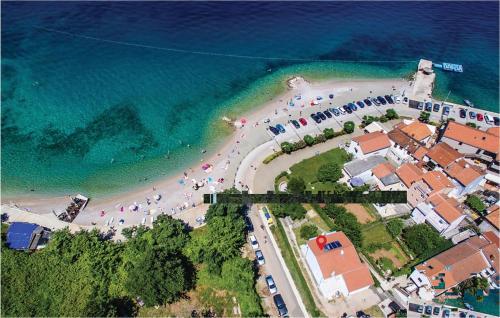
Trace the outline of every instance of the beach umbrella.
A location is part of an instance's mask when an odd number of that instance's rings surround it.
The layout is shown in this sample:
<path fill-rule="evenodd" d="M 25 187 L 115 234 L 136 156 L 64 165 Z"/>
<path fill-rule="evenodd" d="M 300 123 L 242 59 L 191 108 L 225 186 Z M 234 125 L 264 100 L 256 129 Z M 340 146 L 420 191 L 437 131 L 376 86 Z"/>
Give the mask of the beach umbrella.
<path fill-rule="evenodd" d="M 248 121 L 244 118 L 241 118 L 240 121 L 243 125 L 244 124 Z"/>
<path fill-rule="evenodd" d="M 204 164 L 203 164 L 201 168 L 204 170 L 207 170 L 211 165 L 207 163 L 206 163 Z"/>
<path fill-rule="evenodd" d="M 334 97 L 334 94 L 330 94 L 329 97 L 331 99 L 335 98 Z"/>
<path fill-rule="evenodd" d="M 161 199 L 161 195 L 160 194 L 156 194 L 154 197 L 155 200 L 158 201 Z"/>
<path fill-rule="evenodd" d="M 208 183 L 212 183 L 213 181 L 213 179 L 210 175 L 207 179 Z"/>

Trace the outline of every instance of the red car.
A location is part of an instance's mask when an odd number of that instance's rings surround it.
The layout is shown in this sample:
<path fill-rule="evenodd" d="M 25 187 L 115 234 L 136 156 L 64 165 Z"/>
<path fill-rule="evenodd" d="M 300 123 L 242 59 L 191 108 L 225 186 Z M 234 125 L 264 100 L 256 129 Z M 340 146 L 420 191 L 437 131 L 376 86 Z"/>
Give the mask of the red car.
<path fill-rule="evenodd" d="M 484 118 L 482 114 L 478 113 L 476 117 L 478 121 L 483 121 L 483 117 Z"/>
<path fill-rule="evenodd" d="M 307 125 L 307 121 L 303 118 L 300 118 L 299 121 L 303 126 L 306 126 Z"/>

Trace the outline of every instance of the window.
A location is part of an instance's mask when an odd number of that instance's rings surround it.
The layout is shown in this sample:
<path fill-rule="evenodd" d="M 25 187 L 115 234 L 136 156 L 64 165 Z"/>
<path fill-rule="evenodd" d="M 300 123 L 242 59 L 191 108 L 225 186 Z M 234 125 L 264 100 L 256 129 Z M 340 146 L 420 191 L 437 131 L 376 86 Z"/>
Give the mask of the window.
<path fill-rule="evenodd" d="M 476 152 L 476 154 L 480 154 L 481 150 L 482 149 L 478 149 Z"/>
<path fill-rule="evenodd" d="M 417 281 L 422 282 L 421 278 L 420 277 L 416 279 L 419 280 Z"/>
<path fill-rule="evenodd" d="M 462 145 L 463 143 L 464 142 L 459 142 L 458 146 L 459 145 Z"/>

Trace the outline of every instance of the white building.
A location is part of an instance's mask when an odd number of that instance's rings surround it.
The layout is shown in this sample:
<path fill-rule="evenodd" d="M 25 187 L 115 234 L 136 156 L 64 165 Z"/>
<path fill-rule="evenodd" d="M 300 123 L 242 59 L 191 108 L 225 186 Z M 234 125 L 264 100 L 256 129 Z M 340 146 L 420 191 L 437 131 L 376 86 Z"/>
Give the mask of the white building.
<path fill-rule="evenodd" d="M 323 249 L 318 245 L 315 238 L 311 239 L 305 244 L 301 246 L 301 251 L 312 274 L 315 283 L 322 296 L 329 300 L 335 297 L 345 296 L 346 297 L 367 289 L 374 284 L 373 280 L 367 265 L 361 262 L 353 245 L 343 232 L 332 232 L 326 234 L 327 243 Z"/>

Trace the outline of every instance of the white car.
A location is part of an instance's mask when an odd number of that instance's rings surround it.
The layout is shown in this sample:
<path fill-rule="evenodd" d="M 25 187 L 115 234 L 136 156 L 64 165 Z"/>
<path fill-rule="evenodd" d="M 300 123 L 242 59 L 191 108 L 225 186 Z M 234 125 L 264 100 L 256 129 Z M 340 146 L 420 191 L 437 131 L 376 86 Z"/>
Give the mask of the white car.
<path fill-rule="evenodd" d="M 250 235 L 249 238 L 251 245 L 254 250 L 257 250 L 259 247 L 259 245 L 254 235 Z"/>
<path fill-rule="evenodd" d="M 401 97 L 399 96 L 395 96 L 394 99 L 395 103 L 400 104 L 401 102 Z"/>
<path fill-rule="evenodd" d="M 265 260 L 263 254 L 261 250 L 257 250 L 255 253 L 256 257 L 256 259 L 259 265 L 263 265 L 265 264 Z"/>
<path fill-rule="evenodd" d="M 340 107 L 335 108 L 338 109 L 339 112 L 343 115 L 347 114 L 346 113 L 346 111 Z"/>
<path fill-rule="evenodd" d="M 266 283 L 271 294 L 273 294 L 277 293 L 277 288 L 273 279 L 271 275 L 269 275 L 265 277 Z"/>

